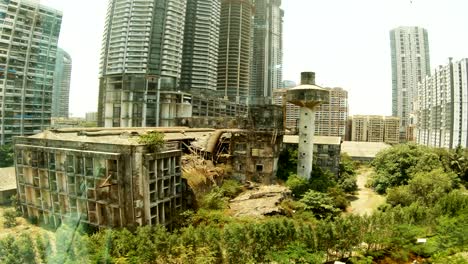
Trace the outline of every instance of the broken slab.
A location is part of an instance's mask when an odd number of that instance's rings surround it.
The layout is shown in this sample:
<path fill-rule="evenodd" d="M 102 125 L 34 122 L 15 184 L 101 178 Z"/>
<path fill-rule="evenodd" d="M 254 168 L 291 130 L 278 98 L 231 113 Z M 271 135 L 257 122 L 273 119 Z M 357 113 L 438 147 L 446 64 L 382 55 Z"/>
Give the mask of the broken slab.
<path fill-rule="evenodd" d="M 246 191 L 230 201 L 230 210 L 233 216 L 238 217 L 250 216 L 251 217 L 262 217 L 271 215 L 284 214 L 284 210 L 280 205 L 282 201 L 291 196 L 291 191 L 286 187 L 278 185 L 264 185 L 255 187 L 251 190 Z"/>

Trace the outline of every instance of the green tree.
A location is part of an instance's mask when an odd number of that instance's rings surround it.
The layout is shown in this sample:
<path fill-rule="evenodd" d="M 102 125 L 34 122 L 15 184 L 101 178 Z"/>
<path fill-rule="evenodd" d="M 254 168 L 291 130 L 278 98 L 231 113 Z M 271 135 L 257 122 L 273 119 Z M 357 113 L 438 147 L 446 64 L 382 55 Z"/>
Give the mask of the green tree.
<path fill-rule="evenodd" d="M 297 146 L 288 146 L 282 150 L 279 155 L 278 163 L 277 178 L 286 181 L 291 174 L 295 174 L 297 171 L 297 167 L 298 151 Z"/>
<path fill-rule="evenodd" d="M 291 174 L 286 182 L 286 186 L 291 190 L 292 194 L 296 199 L 300 199 L 310 188 L 310 186 L 309 182 L 305 179 L 295 174 Z"/>
<path fill-rule="evenodd" d="M 10 167 L 14 165 L 14 151 L 12 146 L 10 145 L 2 145 L 4 146 L 0 146 L 0 167 Z"/>
<path fill-rule="evenodd" d="M 357 163 L 353 161 L 349 155 L 345 153 L 341 154 L 338 181 L 337 179 L 338 184 L 343 191 L 347 193 L 353 193 L 357 191 L 358 190 L 356 174 L 356 171 L 358 167 Z"/>
<path fill-rule="evenodd" d="M 310 179 L 309 180 L 310 189 L 320 192 L 327 192 L 328 189 L 336 186 L 337 185 L 335 175 L 328 170 L 323 170 L 318 166 L 314 164 Z"/>
<path fill-rule="evenodd" d="M 440 168 L 429 172 L 419 172 L 414 175 L 412 179 L 410 179 L 407 185 L 388 189 L 387 202 L 392 205 L 395 206 L 399 204 L 406 207 L 414 202 L 419 202 L 424 205 L 428 206 L 432 206 L 442 197 L 447 194 L 456 187 L 457 179 L 456 175 L 452 172 L 446 173 Z"/>
<path fill-rule="evenodd" d="M 418 172 L 429 172 L 435 169 L 443 167 L 442 163 L 439 158 L 434 152 L 433 149 L 426 147 L 413 144 L 402 144 L 382 151 L 378 153 L 372 164 L 374 166 L 376 173 L 372 184 L 376 191 L 381 194 L 386 193 L 387 189 L 388 188 L 407 184 L 412 177 L 412 175 Z"/>
<path fill-rule="evenodd" d="M 336 216 L 340 213 L 339 209 L 335 207 L 335 203 L 333 199 L 327 194 L 319 192 L 311 190 L 305 193 L 300 201 L 305 204 L 304 209 L 313 212 L 316 217 L 322 219 L 328 218 Z"/>
<path fill-rule="evenodd" d="M 332 198 L 334 202 L 334 206 L 344 211 L 349 205 L 350 203 L 346 196 L 345 192 L 340 188 L 338 187 L 328 188 L 327 194 Z"/>

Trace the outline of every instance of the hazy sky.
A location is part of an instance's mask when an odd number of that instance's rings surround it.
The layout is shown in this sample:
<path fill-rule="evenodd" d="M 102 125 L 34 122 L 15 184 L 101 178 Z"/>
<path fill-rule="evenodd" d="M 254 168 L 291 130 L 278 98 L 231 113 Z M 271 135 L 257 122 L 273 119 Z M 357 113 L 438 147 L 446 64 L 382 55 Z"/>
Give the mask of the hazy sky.
<path fill-rule="evenodd" d="M 315 71 L 317 84 L 330 87 L 340 86 L 349 91 L 350 114 L 391 114 L 391 72 L 389 30 L 399 26 L 422 26 L 428 30 L 431 61 L 431 69 L 448 62 L 448 56 L 457 60 L 468 56 L 468 0 L 283 0 L 282 6 L 285 11 L 284 24 L 284 79 L 299 82 L 300 71 Z M 70 110 L 73 116 L 83 116 L 87 112 L 96 111 L 97 107 L 99 59 L 107 0 L 42 0 L 41 2 L 64 12 L 59 46 L 69 52 L 73 60 L 70 101 Z"/>

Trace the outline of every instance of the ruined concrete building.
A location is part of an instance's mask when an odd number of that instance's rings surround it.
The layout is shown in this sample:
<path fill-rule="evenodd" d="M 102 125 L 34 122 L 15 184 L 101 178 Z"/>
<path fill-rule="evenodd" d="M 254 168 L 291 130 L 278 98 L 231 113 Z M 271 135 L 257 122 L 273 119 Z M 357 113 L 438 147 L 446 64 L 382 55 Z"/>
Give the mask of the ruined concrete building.
<path fill-rule="evenodd" d="M 30 137 L 19 137 L 15 139 L 15 150 L 18 193 L 24 216 L 36 218 L 43 223 L 58 226 L 66 218 L 78 218 L 83 222 L 99 228 L 162 224 L 170 225 L 175 213 L 182 208 L 182 198 L 183 186 L 181 175 L 180 159 L 182 154 L 179 143 L 186 137 L 176 129 L 166 130 L 166 140 L 164 148 L 156 153 L 151 152 L 147 146 L 138 143 L 138 135 L 147 131 L 143 129 L 124 130 L 120 129 L 95 130 L 91 129 L 85 130 L 64 129 L 64 130 L 47 131 Z"/>
<path fill-rule="evenodd" d="M 99 228 L 163 224 L 170 226 L 177 212 L 183 208 L 183 193 L 186 187 L 181 174 L 181 157 L 184 152 L 198 155 L 215 163 L 226 163 L 233 167 L 232 176 L 244 181 L 254 181 L 268 184 L 275 182 L 278 158 L 283 138 L 282 119 L 281 107 L 275 106 L 251 107 L 249 118 L 237 118 L 228 122 L 230 129 L 221 129 L 176 127 L 170 128 L 109 128 L 65 129 L 48 131 L 29 137 L 19 137 L 15 139 L 16 172 L 19 197 L 24 216 L 36 218 L 43 223 L 58 227 L 64 219 L 74 218 Z M 138 143 L 139 136 L 150 131 L 164 132 L 165 146 L 156 152 L 150 150 L 149 146 Z"/>
<path fill-rule="evenodd" d="M 341 147 L 343 142 L 340 137 L 322 136 L 315 136 L 313 140 L 313 157 L 314 155 L 313 163 L 319 167 L 323 170 L 328 170 L 338 176 L 339 170 L 339 166 L 341 158 Z M 298 145 L 299 141 L 299 135 L 285 135 L 283 142 L 286 145 Z"/>
<path fill-rule="evenodd" d="M 283 138 L 283 114 L 280 106 L 270 105 L 250 106 L 248 117 L 226 118 L 193 118 L 181 119 L 180 122 L 191 127 L 202 127 L 207 126 L 219 128 L 202 140 L 200 138 L 192 143 L 191 148 L 195 150 L 206 159 L 211 159 L 215 163 L 224 163 L 232 165 L 232 176 L 242 181 L 252 181 L 267 184 L 275 183 L 276 179 L 277 164 Z"/>

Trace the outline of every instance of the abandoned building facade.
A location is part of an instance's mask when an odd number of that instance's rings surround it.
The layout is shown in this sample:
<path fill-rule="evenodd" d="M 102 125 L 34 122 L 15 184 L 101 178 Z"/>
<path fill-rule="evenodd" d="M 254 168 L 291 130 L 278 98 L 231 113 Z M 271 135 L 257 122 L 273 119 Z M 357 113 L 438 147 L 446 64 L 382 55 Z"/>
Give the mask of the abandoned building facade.
<path fill-rule="evenodd" d="M 337 176 L 339 172 L 339 166 L 341 159 L 342 142 L 341 137 L 321 136 L 315 136 L 313 140 L 313 164 L 316 165 L 323 170 L 327 170 L 331 172 Z M 293 146 L 297 147 L 299 142 L 299 136 L 295 135 L 285 135 L 283 142 L 285 147 L 289 146 Z"/>
<path fill-rule="evenodd" d="M 95 131 L 64 130 L 62 131 L 47 131 L 31 137 L 20 137 L 15 139 L 16 170 L 19 200 L 25 217 L 36 218 L 43 223 L 58 227 L 63 220 L 73 218 L 100 228 L 160 224 L 169 225 L 176 211 L 182 209 L 182 184 L 180 163 L 181 153 L 178 141 L 167 142 L 162 150 L 156 153 L 150 152 L 147 146 L 139 144 L 134 138 L 121 131 Z"/>
<path fill-rule="evenodd" d="M 219 130 L 202 128 L 174 127 L 170 128 L 102 128 L 62 129 L 47 131 L 33 136 L 15 138 L 15 152 L 17 191 L 24 217 L 37 218 L 40 222 L 57 227 L 65 219 L 76 219 L 98 228 L 150 225 L 160 224 L 170 226 L 176 214 L 185 207 L 184 194 L 188 186 L 182 178 L 181 157 L 183 153 L 198 153 L 202 159 L 209 159 L 216 163 L 227 163 L 233 167 L 232 175 L 242 181 L 254 181 L 268 184 L 274 183 L 279 155 L 283 138 L 282 125 L 282 115 L 281 108 L 276 106 L 264 106 L 260 109 L 253 107 L 249 119 L 241 118 L 235 122 L 230 122 L 232 128 Z M 164 147 L 157 151 L 152 151 L 150 147 L 139 143 L 139 136 L 151 131 L 164 132 Z"/>

